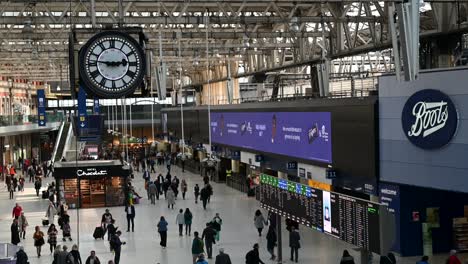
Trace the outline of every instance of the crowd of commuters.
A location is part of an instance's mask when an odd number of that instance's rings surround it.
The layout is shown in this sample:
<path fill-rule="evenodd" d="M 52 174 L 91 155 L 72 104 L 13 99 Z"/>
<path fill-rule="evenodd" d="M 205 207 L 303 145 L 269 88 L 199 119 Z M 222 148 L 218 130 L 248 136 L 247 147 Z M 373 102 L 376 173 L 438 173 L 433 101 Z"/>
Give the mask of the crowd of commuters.
<path fill-rule="evenodd" d="M 53 256 L 53 264 L 100 264 L 101 262 L 95 251 L 91 251 L 85 262 L 83 262 L 77 245 L 73 245 L 70 251 L 66 245 L 58 245 L 59 230 L 62 230 L 62 241 L 72 241 L 72 235 L 67 205 L 57 200 L 55 187 L 52 183 L 44 192 L 49 199 L 45 215 L 47 219 L 43 225 L 48 227 L 43 231 L 40 226 L 36 225 L 32 236 L 36 250 L 37 258 L 41 257 L 43 246 L 48 242 L 50 252 Z M 132 169 L 142 172 L 148 199 L 152 205 L 156 205 L 158 200 L 165 199 L 169 209 L 175 209 L 179 193 L 184 201 L 187 197 L 189 187 L 187 181 L 170 174 L 174 156 L 158 153 L 155 158 L 148 158 L 140 160 L 134 159 Z M 208 260 L 213 259 L 213 246 L 220 241 L 223 220 L 217 212 L 210 221 L 204 224 L 202 232 L 194 231 L 191 246 L 192 260 L 193 264 L 208 264 Z M 127 243 L 121 240 L 122 232 L 116 227 L 116 220 L 107 208 L 100 219 L 100 226 L 95 230 L 94 237 L 108 241 L 110 250 L 114 255 L 114 259 L 107 262 L 109 264 L 119 264 L 123 246 Z M 177 227 L 179 236 L 192 236 L 192 225 L 194 217 L 190 208 L 180 209 L 170 219 L 160 215 L 156 228 L 162 249 L 167 247 L 168 230 L 172 227 L 168 220 L 173 219 Z M 268 228 L 266 236 L 266 249 L 270 255 L 270 260 L 276 260 L 275 250 L 278 242 L 276 219 L 274 214 L 263 215 L 262 210 L 256 210 L 253 215 L 253 226 L 260 237 L 262 237 L 264 228 Z M 17 245 L 26 238 L 26 231 L 29 224 L 22 208 L 17 202 L 12 210 L 11 243 Z M 54 169 L 45 163 L 40 167 L 36 161 L 21 161 L 23 173 L 30 177 L 29 182 L 34 183 L 37 196 L 42 187 L 40 178 L 45 177 Z M 127 219 L 127 233 L 135 231 L 136 205 L 142 197 L 138 194 L 129 179 L 124 211 Z M 286 228 L 289 232 L 290 261 L 298 263 L 301 240 L 298 223 L 287 219 Z M 202 189 L 197 183 L 193 188 L 193 195 L 195 204 L 201 199 L 203 210 L 207 208 L 213 194 L 213 188 L 208 177 L 204 177 Z M 24 187 L 24 178 L 20 176 L 16 179 L 16 171 L 13 165 L 2 168 L 9 173 L 6 183 L 9 192 L 22 191 Z M 245 255 L 245 264 L 263 264 L 260 254 L 260 248 L 259 243 L 253 243 L 253 247 Z M 219 252 L 215 257 L 215 264 L 232 264 L 230 256 L 226 254 L 224 248 L 219 248 Z M 28 257 L 21 245 L 16 255 L 17 264 L 29 264 Z M 390 253 L 380 258 L 380 264 L 398 264 L 394 254 Z M 355 264 L 354 259 L 348 251 L 344 250 L 339 264 Z M 452 250 L 446 264 L 461 264 L 456 251 Z M 165 166 L 166 174 L 156 173 L 156 166 Z M 429 259 L 426 255 L 416 264 L 430 264 Z M 58 226 L 54 225 L 56 215 L 58 219 Z M 151 174 L 156 175 L 153 180 Z"/>

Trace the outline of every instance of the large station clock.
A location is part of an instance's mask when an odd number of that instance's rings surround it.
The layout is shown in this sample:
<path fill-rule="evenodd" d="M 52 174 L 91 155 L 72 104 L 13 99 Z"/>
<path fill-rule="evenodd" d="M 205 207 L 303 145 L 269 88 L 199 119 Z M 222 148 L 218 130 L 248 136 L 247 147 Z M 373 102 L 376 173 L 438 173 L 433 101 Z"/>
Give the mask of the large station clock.
<path fill-rule="evenodd" d="M 141 84 L 144 79 L 146 68 L 145 55 L 141 46 L 136 40 L 126 33 L 114 31 L 105 31 L 95 35 L 84 45 L 80 51 L 79 60 L 80 79 L 84 88 L 92 95 L 103 98 L 118 98 L 132 94 Z"/>

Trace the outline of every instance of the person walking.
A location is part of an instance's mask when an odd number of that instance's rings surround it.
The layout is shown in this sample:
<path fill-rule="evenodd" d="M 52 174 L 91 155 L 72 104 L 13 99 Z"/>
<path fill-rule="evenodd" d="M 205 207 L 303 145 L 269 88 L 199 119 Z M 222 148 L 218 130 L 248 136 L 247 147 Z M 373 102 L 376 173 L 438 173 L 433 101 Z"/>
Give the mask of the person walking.
<path fill-rule="evenodd" d="M 216 213 L 214 219 L 213 217 L 212 223 L 211 221 L 213 227 L 216 231 L 216 241 L 219 241 L 220 237 L 220 233 L 222 224 L 223 222 L 221 218 L 220 217 L 219 213 Z"/>
<path fill-rule="evenodd" d="M 215 264 L 232 264 L 230 257 L 228 254 L 224 253 L 224 248 L 219 248 L 219 253 L 216 257 L 215 260 Z"/>
<path fill-rule="evenodd" d="M 16 264 L 29 264 L 28 257 L 22 246 L 21 245 L 15 255 L 16 257 Z"/>
<path fill-rule="evenodd" d="M 107 231 L 107 227 L 112 223 L 113 217 L 109 210 L 110 209 L 106 209 L 104 214 L 102 215 L 101 220 L 101 226 L 103 231 L 102 234 L 102 239 L 104 239 L 104 236 Z"/>
<path fill-rule="evenodd" d="M 208 188 L 205 185 L 204 189 L 203 187 L 200 193 L 200 197 L 202 201 L 204 210 L 206 210 L 207 203 L 210 195 Z"/>
<path fill-rule="evenodd" d="M 59 219 L 62 219 L 61 224 L 62 222 L 62 227 L 61 225 L 63 237 L 62 240 L 65 241 L 68 237 L 69 241 L 72 241 L 71 234 L 70 218 L 67 212 L 65 212 L 63 216 Z"/>
<path fill-rule="evenodd" d="M 18 219 L 21 214 L 22 210 L 23 210 L 21 206 L 17 203 L 16 202 L 15 206 L 12 211 L 12 218 Z"/>
<path fill-rule="evenodd" d="M 168 224 L 163 215 L 162 217 L 161 215 L 160 220 L 157 225 L 158 231 L 158 232 L 160 235 L 160 245 L 161 245 L 163 249 L 165 249 L 167 245 L 167 233 L 168 227 L 167 229 Z"/>
<path fill-rule="evenodd" d="M 175 195 L 173 190 L 171 189 L 173 188 L 170 188 L 167 190 L 166 197 L 168 204 L 168 208 L 170 208 L 174 209 L 175 201 Z"/>
<path fill-rule="evenodd" d="M 197 183 L 194 187 L 194 191 L 195 203 L 198 203 L 198 198 L 200 194 L 200 189 Z"/>
<path fill-rule="evenodd" d="M 276 258 L 274 249 L 275 249 L 277 241 L 277 237 L 275 227 L 272 225 L 270 225 L 266 236 L 267 242 L 267 250 L 271 255 L 270 261 L 271 260 L 275 260 Z"/>
<path fill-rule="evenodd" d="M 176 217 L 176 224 L 178 225 L 179 229 L 179 236 L 183 236 L 183 227 L 185 223 L 185 218 L 184 214 L 183 209 L 180 209 L 178 215 Z"/>
<path fill-rule="evenodd" d="M 127 232 L 130 232 L 130 223 L 131 225 L 131 229 L 133 233 L 134 231 L 134 223 L 135 213 L 135 209 L 134 205 L 127 205 L 125 208 L 126 215 L 127 219 Z"/>
<path fill-rule="evenodd" d="M 85 264 L 100 264 L 100 260 L 99 259 L 96 255 L 94 250 L 93 249 L 90 253 L 90 255 L 86 260 Z"/>
<path fill-rule="evenodd" d="M 247 253 L 245 259 L 246 257 L 246 264 L 266 264 L 260 259 L 259 252 L 259 247 L 258 243 L 255 243 L 252 250 Z"/>
<path fill-rule="evenodd" d="M 257 229 L 259 236 L 262 236 L 262 231 L 264 227 L 264 224 L 267 224 L 267 222 L 264 217 L 260 210 L 257 210 L 255 213 L 254 220 L 254 224 L 256 229 Z"/>
<path fill-rule="evenodd" d="M 115 235 L 111 238 L 110 244 L 112 248 L 114 251 L 114 262 L 115 264 L 119 264 L 120 263 L 121 247 L 121 246 L 126 244 L 126 242 L 122 242 L 120 239 L 121 233 L 121 231 L 117 231 Z"/>
<path fill-rule="evenodd" d="M 151 173 L 156 173 L 155 166 L 155 162 L 154 158 L 151 158 L 150 161 Z"/>
<path fill-rule="evenodd" d="M 186 235 L 191 236 L 191 228 L 193 216 L 189 208 L 186 208 L 185 212 L 184 213 L 185 232 Z"/>
<path fill-rule="evenodd" d="M 293 228 L 289 235 L 289 245 L 291 249 L 291 251 L 290 260 L 293 261 L 298 262 L 298 251 L 300 247 L 300 236 L 298 230 L 295 228 Z"/>
<path fill-rule="evenodd" d="M 349 250 L 344 250 L 342 256 L 340 263 L 341 264 L 355 264 L 354 259 L 350 254 L 348 251 Z"/>
<path fill-rule="evenodd" d="M 204 239 L 207 255 L 208 255 L 208 259 L 211 259 L 212 257 L 212 250 L 213 244 L 216 244 L 215 238 L 216 234 L 216 232 L 212 227 L 210 223 L 208 223 L 207 222 L 206 227 L 203 231 L 202 236 L 202 240 Z"/>
<path fill-rule="evenodd" d="M 20 243 L 19 229 L 18 224 L 18 219 L 13 219 L 13 222 L 10 229 L 11 231 L 11 244 L 16 245 L 19 243 Z"/>
<path fill-rule="evenodd" d="M 57 210 L 53 202 L 49 201 L 49 203 L 48 207 L 46 211 L 46 217 L 48 218 L 49 224 L 50 225 L 54 223 L 54 218 L 57 213 Z"/>
<path fill-rule="evenodd" d="M 42 186 L 41 180 L 38 178 L 37 178 L 34 184 L 36 192 L 36 194 L 39 198 L 39 193 L 40 189 Z"/>
<path fill-rule="evenodd" d="M 50 250 L 51 254 L 52 254 L 57 246 L 57 241 L 58 231 L 53 223 L 49 226 L 48 232 L 47 230 L 48 238 L 47 242 L 48 242 L 50 246 Z"/>
<path fill-rule="evenodd" d="M 196 230 L 194 233 L 194 238 L 192 242 L 192 246 L 191 250 L 192 252 L 193 264 L 196 264 L 196 259 L 197 261 L 198 256 L 204 252 L 204 244 L 202 240 L 199 236 L 199 234 Z"/>
<path fill-rule="evenodd" d="M 35 231 L 33 235 L 34 243 L 34 245 L 36 248 L 38 258 L 42 257 L 41 256 L 41 249 L 44 244 L 45 244 L 44 237 L 44 233 L 41 231 L 39 226 L 36 226 L 35 229 Z"/>
<path fill-rule="evenodd" d="M 78 247 L 75 243 L 72 247 L 72 251 L 71 249 L 70 254 L 73 256 L 74 262 L 75 260 L 74 264 L 82 264 L 81 256 L 78 250 Z"/>
<path fill-rule="evenodd" d="M 10 182 L 11 183 L 7 183 L 7 187 L 9 194 L 9 198 L 11 201 L 14 197 L 14 189 L 12 183 Z M 9 177 L 8 175 L 7 177 Z"/>
<path fill-rule="evenodd" d="M 27 226 L 29 225 L 27 220 L 25 216 L 23 211 L 22 210 L 20 217 L 18 218 L 19 234 L 20 238 L 23 237 L 21 238 L 25 239 L 26 231 Z"/>
<path fill-rule="evenodd" d="M 150 197 L 151 204 L 155 204 L 155 199 L 157 194 L 159 197 L 158 192 L 158 190 L 155 183 L 150 181 L 148 187 L 149 199 Z"/>
<path fill-rule="evenodd" d="M 188 185 L 185 179 L 182 179 L 181 184 L 181 189 L 183 200 L 185 200 L 186 194 L 188 189 Z"/>

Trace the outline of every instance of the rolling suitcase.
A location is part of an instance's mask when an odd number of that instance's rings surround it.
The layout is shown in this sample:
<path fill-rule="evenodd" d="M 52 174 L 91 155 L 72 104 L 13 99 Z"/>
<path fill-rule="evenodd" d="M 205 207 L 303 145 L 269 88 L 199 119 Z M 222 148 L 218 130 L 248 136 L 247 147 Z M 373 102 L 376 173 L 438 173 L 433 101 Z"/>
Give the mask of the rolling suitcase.
<path fill-rule="evenodd" d="M 48 191 L 42 191 L 42 199 L 48 199 L 49 198 Z"/>
<path fill-rule="evenodd" d="M 49 220 L 47 219 L 43 219 L 42 222 L 43 227 L 44 226 L 48 226 L 49 224 Z"/>
<path fill-rule="evenodd" d="M 94 239 L 103 238 L 104 236 L 104 231 L 102 227 L 99 226 L 95 228 L 93 235 Z"/>

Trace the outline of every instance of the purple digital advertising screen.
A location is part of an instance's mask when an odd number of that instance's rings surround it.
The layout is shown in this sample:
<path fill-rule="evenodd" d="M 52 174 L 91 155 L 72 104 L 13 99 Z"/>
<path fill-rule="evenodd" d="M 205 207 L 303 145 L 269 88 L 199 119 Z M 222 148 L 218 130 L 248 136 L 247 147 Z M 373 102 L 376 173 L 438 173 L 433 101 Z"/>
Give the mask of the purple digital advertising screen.
<path fill-rule="evenodd" d="M 306 160 L 312 160 L 327 163 L 332 163 L 331 126 L 331 116 L 330 112 L 212 112 L 210 125 L 212 142 L 215 143 L 233 146 L 299 158 Z"/>

